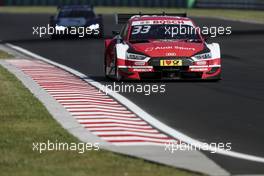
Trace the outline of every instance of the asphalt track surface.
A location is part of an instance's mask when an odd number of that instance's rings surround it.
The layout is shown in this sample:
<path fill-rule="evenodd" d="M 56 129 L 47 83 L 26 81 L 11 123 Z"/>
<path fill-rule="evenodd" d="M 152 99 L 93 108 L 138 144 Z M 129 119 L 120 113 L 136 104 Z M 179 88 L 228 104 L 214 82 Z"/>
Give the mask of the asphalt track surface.
<path fill-rule="evenodd" d="M 223 65 L 223 79 L 219 82 L 195 82 L 191 81 L 157 82 L 144 82 L 143 84 L 166 84 L 166 94 L 161 94 L 154 93 L 149 96 L 135 93 L 122 93 L 128 98 L 159 120 L 164 123 L 194 138 L 204 142 L 232 142 L 232 150 L 243 153 L 264 157 L 264 77 L 264 54 L 263 50 L 264 42 L 264 25 L 229 21 L 206 18 L 194 18 L 195 23 L 205 26 L 231 26 L 233 33 L 231 36 L 218 37 L 210 40 L 220 43 L 222 53 Z M 47 38 L 40 38 L 32 35 L 33 30 L 31 26 L 42 26 L 48 23 L 49 15 L 45 14 L 31 15 L 0 14 L 0 40 L 17 45 L 55 61 L 75 69 L 83 73 L 104 84 L 113 84 L 105 79 L 103 75 L 103 53 L 104 49 L 103 40 L 92 39 L 78 40 L 51 40 Z M 232 174 L 264 174 L 264 164 L 260 163 L 242 160 L 216 154 L 212 154 L 205 152 L 206 155 Z M 114 25 L 114 17 L 109 15 L 104 17 L 104 25 L 107 36 L 111 30 L 119 28 Z"/>

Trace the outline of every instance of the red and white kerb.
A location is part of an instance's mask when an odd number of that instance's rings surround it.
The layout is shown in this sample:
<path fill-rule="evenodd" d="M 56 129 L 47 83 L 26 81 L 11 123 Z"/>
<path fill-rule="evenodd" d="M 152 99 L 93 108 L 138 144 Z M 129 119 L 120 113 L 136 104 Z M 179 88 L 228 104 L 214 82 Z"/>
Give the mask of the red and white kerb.
<path fill-rule="evenodd" d="M 175 142 L 175 140 L 159 131 L 121 104 L 111 97 L 101 92 L 96 88 L 91 85 L 66 71 L 54 66 L 38 60 L 28 60 L 18 59 L 16 60 L 11 60 L 7 61 L 22 71 L 31 78 L 42 88 L 46 91 L 58 102 L 85 128 L 102 139 L 115 145 L 164 145 L 164 143 Z"/>

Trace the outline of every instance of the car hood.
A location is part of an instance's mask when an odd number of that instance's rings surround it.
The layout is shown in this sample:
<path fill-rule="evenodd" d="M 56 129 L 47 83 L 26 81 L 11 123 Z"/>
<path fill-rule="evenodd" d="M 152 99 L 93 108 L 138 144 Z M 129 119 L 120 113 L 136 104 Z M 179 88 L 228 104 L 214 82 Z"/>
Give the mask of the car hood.
<path fill-rule="evenodd" d="M 132 44 L 133 48 L 137 51 L 145 54 L 151 57 L 173 57 L 177 56 L 182 57 L 188 57 L 192 56 L 198 52 L 204 49 L 204 43 L 200 43 L 181 41 L 159 41 L 155 40 L 157 41 L 150 41 L 147 43 L 136 43 Z"/>

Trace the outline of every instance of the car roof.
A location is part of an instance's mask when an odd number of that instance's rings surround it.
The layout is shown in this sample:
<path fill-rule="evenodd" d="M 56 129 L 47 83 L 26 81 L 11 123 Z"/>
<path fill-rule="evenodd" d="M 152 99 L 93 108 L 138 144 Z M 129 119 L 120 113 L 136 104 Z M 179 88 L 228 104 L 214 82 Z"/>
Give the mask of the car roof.
<path fill-rule="evenodd" d="M 89 5 L 67 5 L 63 6 L 57 8 L 63 11 L 66 10 L 64 11 L 77 10 L 82 10 L 93 11 L 93 7 Z"/>

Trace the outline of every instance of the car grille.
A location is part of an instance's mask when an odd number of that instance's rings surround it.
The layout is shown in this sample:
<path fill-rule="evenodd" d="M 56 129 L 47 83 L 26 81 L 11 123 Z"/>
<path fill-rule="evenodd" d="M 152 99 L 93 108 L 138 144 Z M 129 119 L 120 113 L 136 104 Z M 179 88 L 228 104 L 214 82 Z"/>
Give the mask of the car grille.
<path fill-rule="evenodd" d="M 154 72 L 144 73 L 140 73 L 140 77 L 143 79 L 168 79 L 191 78 L 201 78 L 202 74 L 201 72 L 189 72 L 189 66 L 192 65 L 192 60 L 191 58 L 181 57 L 169 57 L 165 58 L 151 58 L 148 63 L 149 65 L 153 66 L 154 70 Z M 160 60 L 176 60 L 174 59 L 181 60 L 182 60 L 182 66 L 160 66 Z"/>

